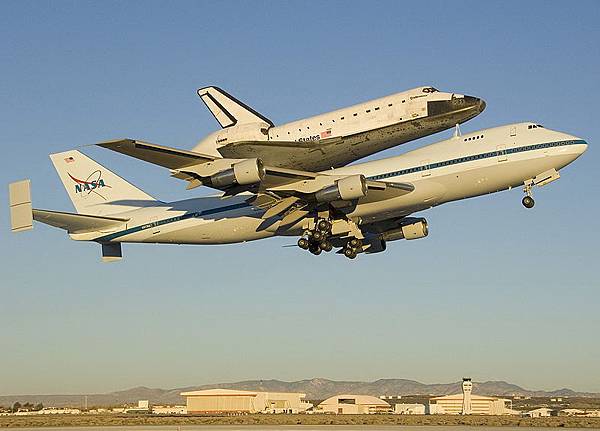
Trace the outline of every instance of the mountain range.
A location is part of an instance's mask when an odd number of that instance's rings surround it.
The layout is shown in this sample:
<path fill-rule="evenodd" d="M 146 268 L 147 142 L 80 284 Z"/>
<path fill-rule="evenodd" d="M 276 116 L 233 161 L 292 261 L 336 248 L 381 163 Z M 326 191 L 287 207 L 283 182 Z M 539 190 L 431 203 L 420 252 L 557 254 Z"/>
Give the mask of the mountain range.
<path fill-rule="evenodd" d="M 305 393 L 308 400 L 321 400 L 337 394 L 394 395 L 445 395 L 461 392 L 461 382 L 441 384 L 426 384 L 406 379 L 382 379 L 371 382 L 349 381 L 337 381 L 321 378 L 314 378 L 292 382 L 273 380 L 253 380 L 230 383 L 224 383 L 169 389 L 150 388 L 141 386 L 125 390 L 101 394 L 9 395 L 0 396 L 0 406 L 10 406 L 17 402 L 42 403 L 46 406 L 83 406 L 86 398 L 89 407 L 117 406 L 129 403 L 135 403 L 139 400 L 149 400 L 151 404 L 184 404 L 185 400 L 180 396 L 180 392 L 213 388 L 279 392 L 298 392 Z M 550 391 L 528 390 L 516 385 L 502 381 L 488 381 L 484 382 L 473 382 L 473 394 L 502 396 L 561 397 L 591 397 L 600 398 L 599 393 L 577 392 L 566 388 Z"/>

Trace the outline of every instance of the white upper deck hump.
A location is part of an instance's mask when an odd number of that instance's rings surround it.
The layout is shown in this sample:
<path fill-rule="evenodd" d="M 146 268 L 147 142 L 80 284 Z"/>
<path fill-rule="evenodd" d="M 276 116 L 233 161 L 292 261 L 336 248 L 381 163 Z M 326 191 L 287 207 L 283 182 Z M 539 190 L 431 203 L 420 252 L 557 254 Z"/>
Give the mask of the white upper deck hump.
<path fill-rule="evenodd" d="M 263 122 L 268 124 L 269 126 L 273 126 L 272 121 L 218 87 L 212 86 L 198 89 L 197 93 L 223 129 L 239 124 Z"/>

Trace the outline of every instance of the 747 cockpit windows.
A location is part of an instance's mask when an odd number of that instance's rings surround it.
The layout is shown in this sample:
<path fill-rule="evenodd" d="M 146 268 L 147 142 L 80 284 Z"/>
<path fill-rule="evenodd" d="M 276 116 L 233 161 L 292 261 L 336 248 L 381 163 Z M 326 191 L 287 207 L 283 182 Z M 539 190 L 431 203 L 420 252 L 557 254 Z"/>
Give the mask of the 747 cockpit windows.
<path fill-rule="evenodd" d="M 545 127 L 539 124 L 530 124 L 529 126 L 528 124 L 528 129 L 540 128 L 544 128 Z"/>
<path fill-rule="evenodd" d="M 440 91 L 433 87 L 426 87 L 422 89 L 423 94 L 424 93 L 432 93 Z"/>

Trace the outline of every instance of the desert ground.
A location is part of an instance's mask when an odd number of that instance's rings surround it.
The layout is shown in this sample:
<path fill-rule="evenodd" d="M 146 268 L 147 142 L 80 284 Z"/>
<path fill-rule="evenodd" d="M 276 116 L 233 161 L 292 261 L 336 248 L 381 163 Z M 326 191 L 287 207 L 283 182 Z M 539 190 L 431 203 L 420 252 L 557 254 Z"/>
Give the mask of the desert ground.
<path fill-rule="evenodd" d="M 438 426 L 535 427 L 600 428 L 600 418 L 572 417 L 526 418 L 510 416 L 492 416 L 414 415 L 310 415 L 306 414 L 286 415 L 256 414 L 256 415 L 222 416 L 166 416 L 144 415 L 76 415 L 10 416 L 0 417 L 0 428 L 64 427 L 148 426 L 232 425 L 280 425 L 375 425 Z"/>

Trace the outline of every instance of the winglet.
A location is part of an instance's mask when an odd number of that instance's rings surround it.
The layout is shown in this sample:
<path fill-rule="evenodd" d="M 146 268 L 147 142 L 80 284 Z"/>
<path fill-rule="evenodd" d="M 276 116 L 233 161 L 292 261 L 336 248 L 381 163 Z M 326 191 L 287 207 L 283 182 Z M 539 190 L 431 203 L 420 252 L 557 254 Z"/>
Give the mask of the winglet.
<path fill-rule="evenodd" d="M 30 179 L 20 181 L 9 184 L 9 199 L 11 223 L 11 230 L 14 232 L 19 232 L 33 229 L 33 220 L 31 196 L 30 185 Z"/>

